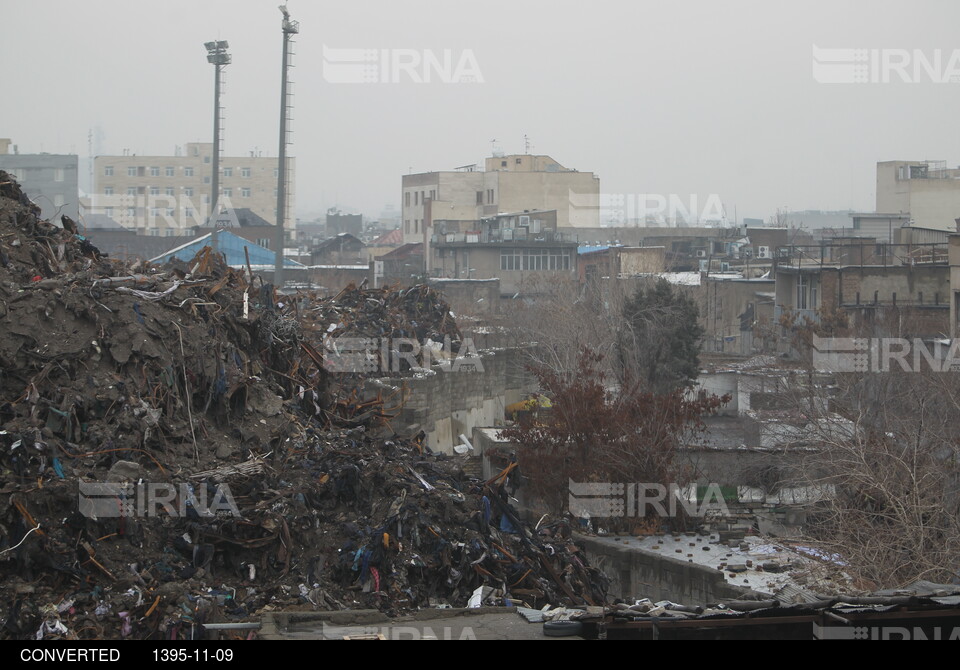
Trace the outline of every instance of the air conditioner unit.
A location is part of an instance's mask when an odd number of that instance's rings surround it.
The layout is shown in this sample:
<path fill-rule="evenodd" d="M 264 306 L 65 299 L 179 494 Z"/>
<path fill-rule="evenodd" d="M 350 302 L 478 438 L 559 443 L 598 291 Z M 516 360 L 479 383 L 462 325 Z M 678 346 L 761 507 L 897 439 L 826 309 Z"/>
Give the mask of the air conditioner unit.
<path fill-rule="evenodd" d="M 697 250 L 696 254 L 698 258 L 704 258 L 708 255 L 707 254 L 705 250 Z"/>
<path fill-rule="evenodd" d="M 770 246 L 760 246 L 758 250 L 758 258 L 762 258 L 765 259 L 770 258 Z"/>

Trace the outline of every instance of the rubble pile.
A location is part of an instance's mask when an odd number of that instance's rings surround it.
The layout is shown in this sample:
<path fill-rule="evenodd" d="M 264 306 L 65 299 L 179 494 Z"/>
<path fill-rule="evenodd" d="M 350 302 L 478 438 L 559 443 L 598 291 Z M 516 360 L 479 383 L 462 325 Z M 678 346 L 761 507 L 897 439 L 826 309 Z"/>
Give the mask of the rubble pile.
<path fill-rule="evenodd" d="M 461 337 L 453 316 L 439 292 L 424 284 L 406 288 L 387 288 L 371 289 L 350 284 L 335 296 L 319 300 L 303 316 L 303 322 L 326 336 L 340 337 L 389 338 L 411 338 L 421 342 L 429 339 L 441 343 L 446 337 L 457 342 Z"/>
<path fill-rule="evenodd" d="M 350 288 L 329 302 L 315 305 L 305 296 L 277 298 L 272 288 L 227 267 L 207 249 L 184 265 L 161 268 L 125 266 L 104 257 L 65 220 L 63 229 L 44 221 L 6 173 L 0 172 L 0 579 L 0 638 L 195 638 L 205 622 L 254 620 L 264 610 L 377 608 L 389 614 L 448 605 L 523 603 L 531 606 L 603 604 L 605 586 L 562 528 L 531 530 L 519 520 L 502 487 L 509 473 L 487 483 L 465 477 L 458 460 L 431 454 L 418 440 L 385 434 L 383 400 L 368 401 L 362 411 L 341 412 L 313 334 L 336 322 L 346 332 L 375 336 L 441 337 L 458 335 L 446 305 L 425 286 L 403 291 Z"/>

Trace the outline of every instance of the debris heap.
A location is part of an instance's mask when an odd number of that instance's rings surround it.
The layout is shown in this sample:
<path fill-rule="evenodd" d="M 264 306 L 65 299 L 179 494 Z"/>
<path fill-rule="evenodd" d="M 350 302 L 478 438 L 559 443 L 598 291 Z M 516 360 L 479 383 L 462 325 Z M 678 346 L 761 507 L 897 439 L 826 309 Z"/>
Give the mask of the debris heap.
<path fill-rule="evenodd" d="M 534 530 L 522 524 L 503 489 L 510 469 L 488 483 L 466 477 L 459 460 L 432 454 L 415 438 L 392 435 L 382 406 L 345 416 L 338 408 L 336 378 L 324 370 L 321 340 L 333 322 L 341 332 L 372 337 L 455 338 L 459 335 L 447 305 L 426 286 L 402 291 L 351 287 L 325 303 L 306 295 L 281 297 L 247 273 L 231 270 L 207 249 L 185 265 L 162 268 L 127 266 L 104 257 L 65 219 L 63 228 L 44 221 L 10 176 L 0 170 L 0 630 L 0 638 L 197 638 L 206 622 L 254 620 L 264 611 L 377 608 L 391 615 L 428 607 L 491 604 L 602 605 L 606 588 L 562 526 Z"/>

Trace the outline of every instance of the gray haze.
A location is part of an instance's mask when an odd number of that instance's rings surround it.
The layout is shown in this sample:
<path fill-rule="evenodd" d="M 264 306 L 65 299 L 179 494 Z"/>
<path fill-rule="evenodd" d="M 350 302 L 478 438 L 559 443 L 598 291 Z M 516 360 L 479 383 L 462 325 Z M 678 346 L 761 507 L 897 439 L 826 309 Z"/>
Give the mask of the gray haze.
<path fill-rule="evenodd" d="M 875 162 L 896 159 L 944 159 L 954 167 L 960 159 L 956 126 L 960 84 L 819 84 L 811 74 L 811 47 L 892 48 L 952 51 L 957 46 L 960 2 L 750 2 L 492 1 L 481 3 L 399 0 L 339 3 L 290 0 L 289 11 L 302 27 L 297 43 L 292 154 L 297 158 L 296 204 L 299 216 L 339 204 L 375 216 L 387 202 L 399 207 L 400 175 L 480 162 L 491 151 L 491 138 L 507 153 L 522 153 L 524 133 L 532 138 L 532 153 L 547 153 L 566 166 L 599 174 L 603 193 L 720 194 L 730 216 L 767 218 L 777 209 L 874 209 Z M 100 128 L 99 153 L 173 154 L 175 145 L 212 138 L 212 67 L 206 63 L 203 41 L 229 39 L 234 64 L 227 67 L 225 153 L 277 155 L 281 37 L 278 0 L 131 1 L 3 0 L 0 4 L 0 59 L 4 63 L 0 137 L 11 137 L 22 152 L 87 153 L 88 130 Z M 323 45 L 336 48 L 472 50 L 485 82 L 333 84 L 323 80 Z"/>

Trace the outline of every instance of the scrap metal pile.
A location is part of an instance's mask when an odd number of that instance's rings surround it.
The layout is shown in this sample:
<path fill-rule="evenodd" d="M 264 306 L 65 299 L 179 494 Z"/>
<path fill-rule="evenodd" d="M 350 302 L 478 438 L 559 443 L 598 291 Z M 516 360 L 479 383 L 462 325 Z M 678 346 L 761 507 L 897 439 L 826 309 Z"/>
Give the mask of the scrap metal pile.
<path fill-rule="evenodd" d="M 331 322 L 368 336 L 444 337 L 458 334 L 447 306 L 425 286 L 401 291 L 350 288 L 331 302 L 315 304 L 309 296 L 281 297 L 247 273 L 230 269 L 207 249 L 184 266 L 161 268 L 125 266 L 103 257 L 66 219 L 62 228 L 44 221 L 8 174 L 0 175 L 0 638 L 188 638 L 202 635 L 202 623 L 254 619 L 263 610 L 375 608 L 391 613 L 442 605 L 465 606 L 471 599 L 533 606 L 602 604 L 604 582 L 561 532 L 528 529 L 517 517 L 502 487 L 507 474 L 488 484 L 465 477 L 458 459 L 430 454 L 417 439 L 392 435 L 384 399 L 358 401 L 346 417 L 336 378 L 324 370 L 321 341 Z"/>

